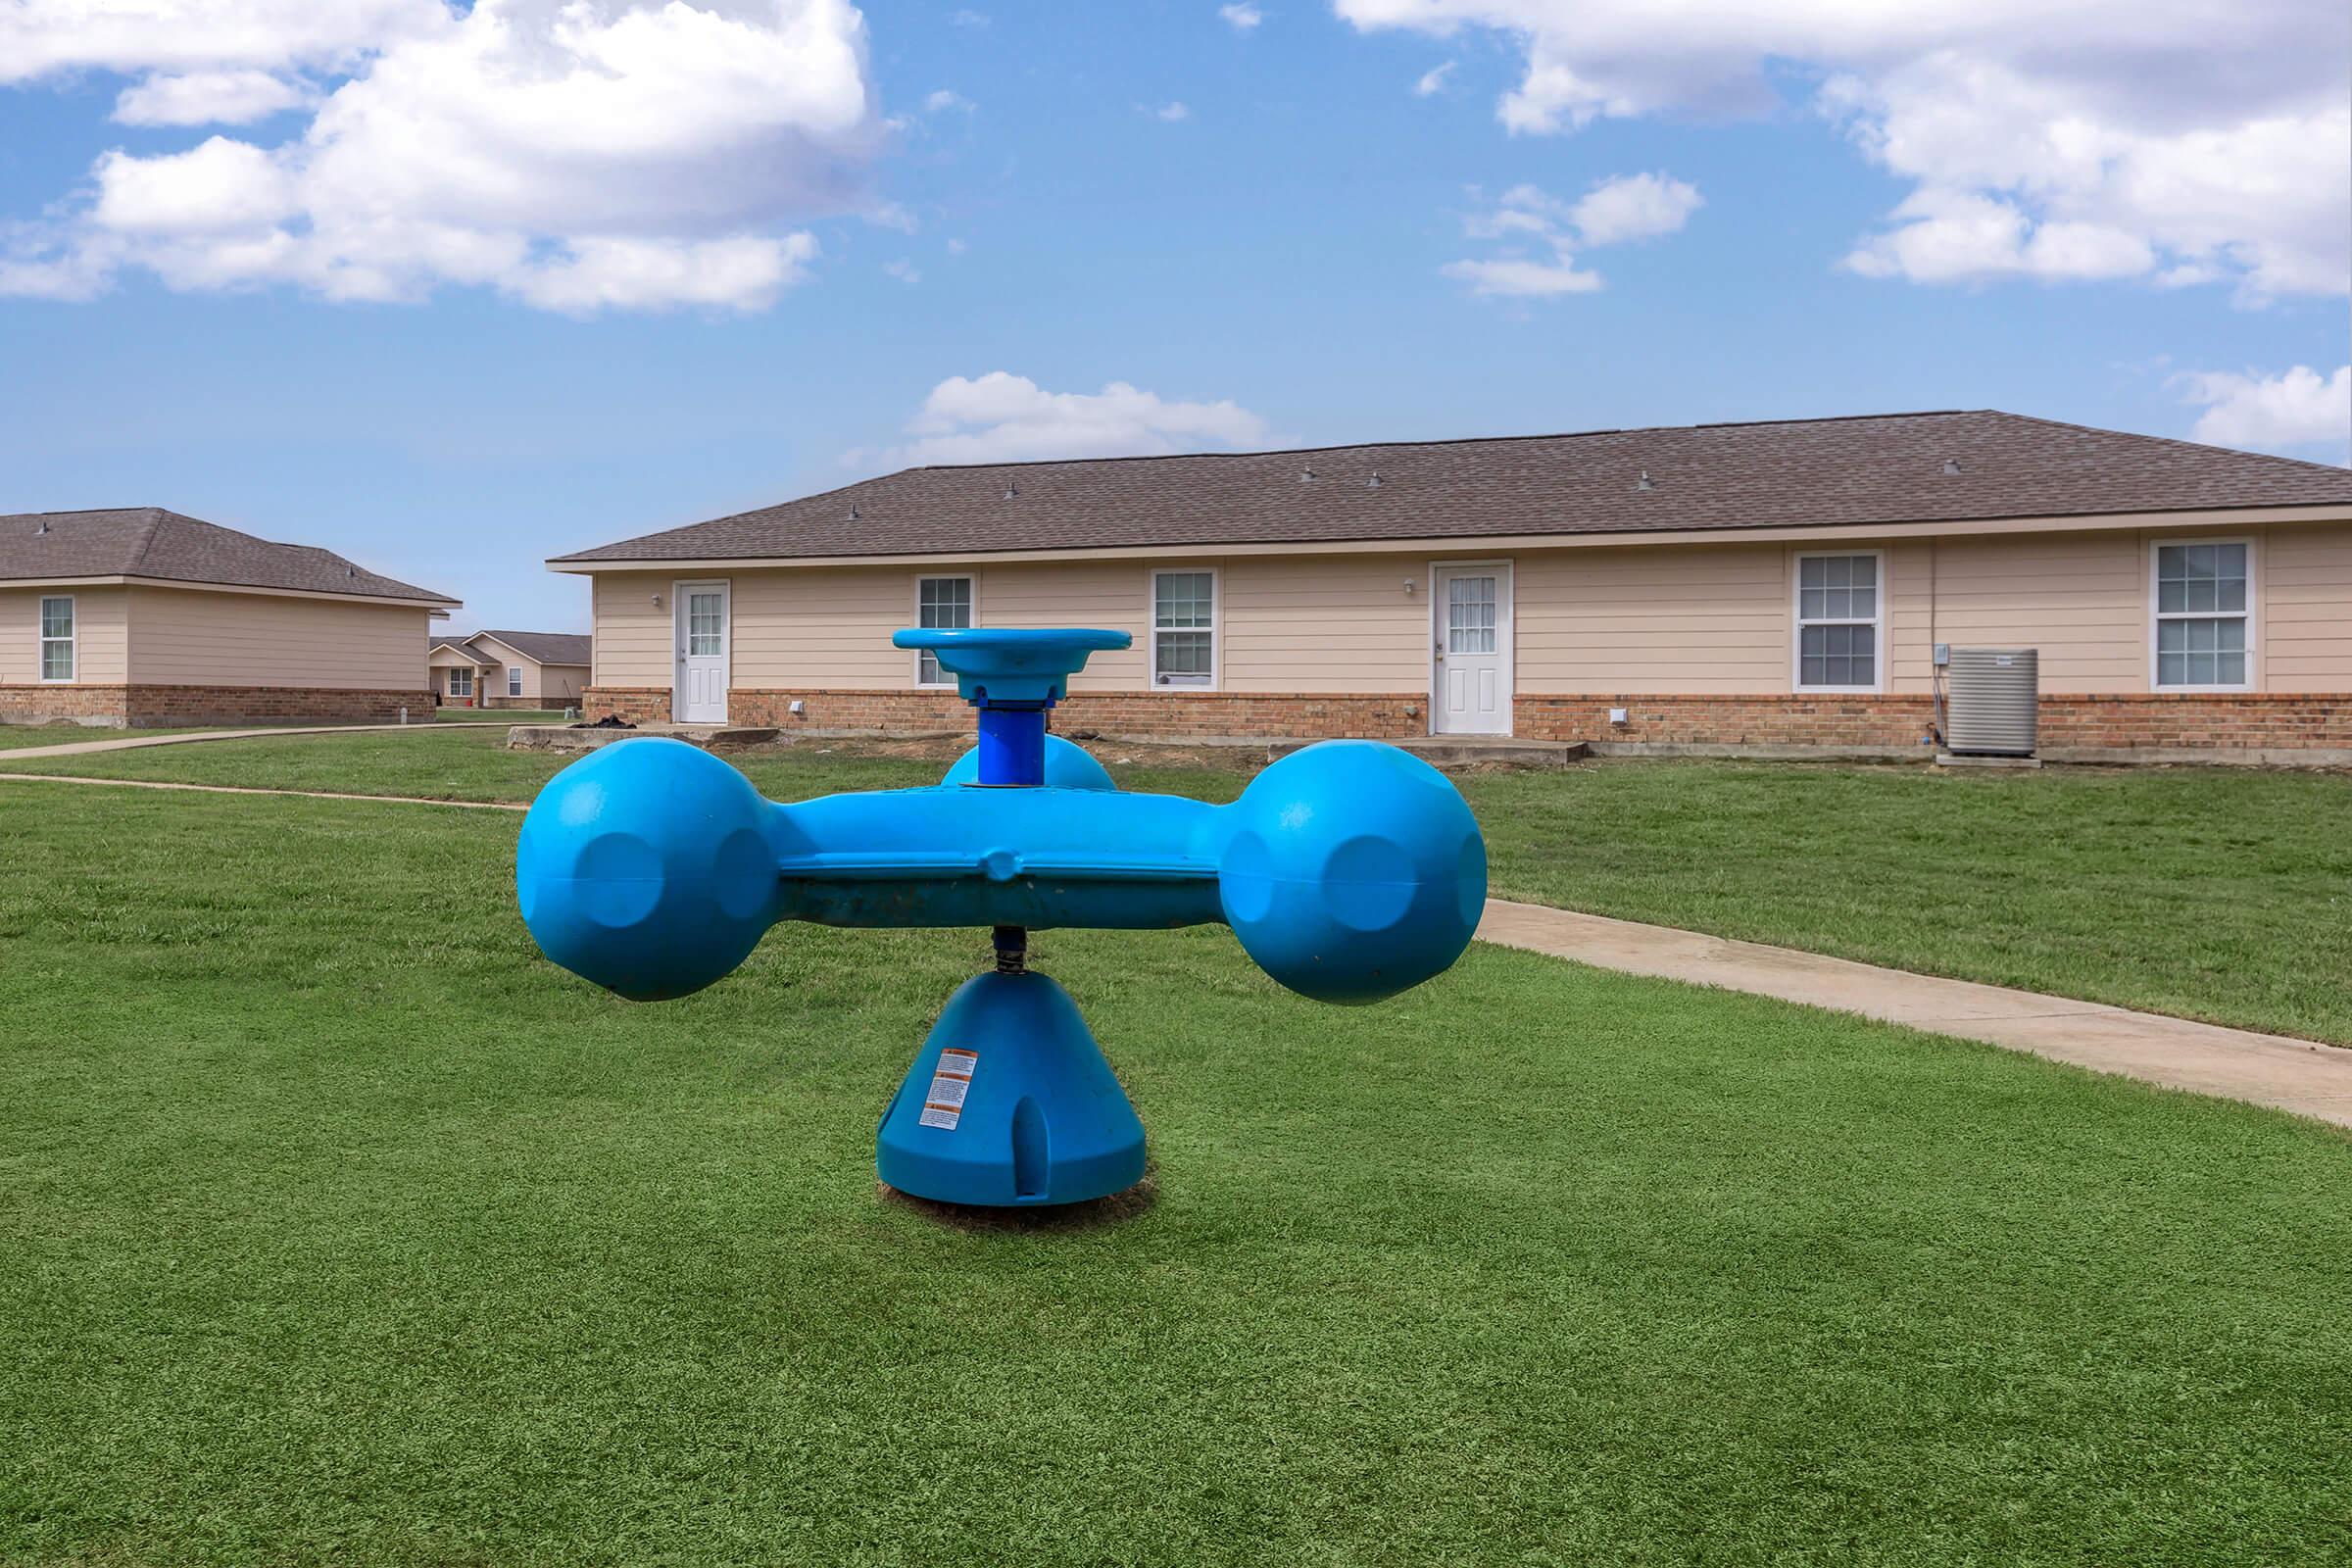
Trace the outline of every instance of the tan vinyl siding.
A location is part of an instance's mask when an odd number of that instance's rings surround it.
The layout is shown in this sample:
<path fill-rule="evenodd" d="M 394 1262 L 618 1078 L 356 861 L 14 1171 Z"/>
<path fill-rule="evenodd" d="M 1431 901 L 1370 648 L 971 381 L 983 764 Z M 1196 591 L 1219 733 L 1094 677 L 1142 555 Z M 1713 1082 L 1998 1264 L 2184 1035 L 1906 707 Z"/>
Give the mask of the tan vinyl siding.
<path fill-rule="evenodd" d="M 2282 692 L 2352 692 L 2352 523 L 2270 530 L 2258 553 L 2258 596 L 2264 608 L 2260 631 L 2267 690 Z"/>
<path fill-rule="evenodd" d="M 670 615 L 670 578 L 655 573 L 599 573 L 594 580 L 594 684 L 612 687 L 667 688 L 672 684 L 674 654 Z M 738 670 L 735 683 L 745 684 Z"/>
<path fill-rule="evenodd" d="M 862 567 L 740 573 L 732 577 L 732 634 L 730 679 L 733 686 L 754 688 L 817 687 L 868 689 L 911 685 L 911 656 L 890 647 L 890 633 L 910 622 L 913 614 L 912 575 L 892 568 Z"/>
<path fill-rule="evenodd" d="M 522 696 L 552 708 L 577 705 L 585 682 L 586 670 L 583 666 L 536 664 L 525 662 L 522 666 L 524 672 Z"/>
<path fill-rule="evenodd" d="M 1785 547 L 1767 544 L 1687 549 L 1570 550 L 1521 553 L 1515 557 L 1516 687 L 1522 693 L 1555 695 L 1630 693 L 1765 694 L 1788 691 L 1792 610 Z M 1425 674 L 1405 689 L 1426 685 Z"/>
<path fill-rule="evenodd" d="M 1016 628 L 1082 627 L 1128 631 L 1135 641 L 1131 649 L 1095 655 L 1071 685 L 1075 691 L 1130 691 L 1144 688 L 1148 682 L 1146 631 L 1149 613 L 1149 567 L 1124 562 L 992 565 L 976 570 L 977 615 L 979 625 Z M 911 624 L 915 571 L 903 572 L 907 619 L 900 624 Z M 1215 567 L 1213 561 L 1179 561 L 1166 564 L 1194 568 Z M 926 568 L 919 575 L 952 574 Z M 911 684 L 911 665 L 902 678 Z"/>
<path fill-rule="evenodd" d="M 1220 572 L 1223 689 L 1239 692 L 1388 693 L 1420 690 L 1427 685 L 1431 626 L 1426 557 L 1270 558 L 1232 559 Z"/>
<path fill-rule="evenodd" d="M 2038 649 L 2041 688 L 2051 693 L 2089 694 L 2142 692 L 2148 689 L 2148 590 L 2145 538 L 2133 531 L 1901 542 L 1889 548 L 1891 690 L 1916 693 L 1929 690 L 1933 645 Z M 1933 633 L 1929 621 L 1931 582 L 1934 595 Z"/>
<path fill-rule="evenodd" d="M 129 590 L 130 679 L 139 684 L 280 687 L 360 690 L 419 690 L 425 685 L 426 609 L 357 604 L 293 597 L 134 587 Z"/>
<path fill-rule="evenodd" d="M 74 600 L 75 661 L 74 684 L 121 684 L 127 679 L 127 590 L 120 587 L 64 587 L 52 589 L 0 590 L 0 684 L 36 684 L 40 673 L 40 601 L 45 597 L 70 597 Z"/>

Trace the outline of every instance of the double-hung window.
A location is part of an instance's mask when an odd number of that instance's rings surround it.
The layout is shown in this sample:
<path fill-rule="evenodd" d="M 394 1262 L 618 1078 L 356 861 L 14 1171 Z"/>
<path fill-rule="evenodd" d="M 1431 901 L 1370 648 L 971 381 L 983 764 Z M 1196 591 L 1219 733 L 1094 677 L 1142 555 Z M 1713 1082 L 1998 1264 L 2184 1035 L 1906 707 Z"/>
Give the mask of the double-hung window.
<path fill-rule="evenodd" d="M 522 696 L 522 671 L 518 665 L 509 665 L 506 674 L 506 695 L 510 698 L 518 698 Z"/>
<path fill-rule="evenodd" d="M 75 600 L 70 596 L 42 597 L 39 606 L 39 679 L 43 682 L 73 682 L 76 677 Z"/>
<path fill-rule="evenodd" d="M 2155 547 L 2154 683 L 2158 689 L 2245 689 L 2251 685 L 2248 655 L 2251 551 L 2246 541 L 2160 544 Z"/>
<path fill-rule="evenodd" d="M 917 625 L 923 629 L 966 629 L 974 625 L 974 582 L 971 576 L 919 577 L 917 585 Z M 922 686 L 953 685 L 953 677 L 941 668 L 934 651 L 918 650 L 916 683 Z"/>
<path fill-rule="evenodd" d="M 1154 571 L 1152 575 L 1152 683 L 1154 687 L 1211 688 L 1215 684 L 1217 618 L 1216 576 L 1212 570 Z"/>
<path fill-rule="evenodd" d="M 1800 555 L 1797 565 L 1795 690 L 1801 691 L 1879 691 L 1882 669 L 1883 591 L 1880 554 Z"/>
<path fill-rule="evenodd" d="M 466 667 L 452 667 L 449 671 L 449 694 L 452 698 L 470 699 L 473 694 L 473 669 Z"/>

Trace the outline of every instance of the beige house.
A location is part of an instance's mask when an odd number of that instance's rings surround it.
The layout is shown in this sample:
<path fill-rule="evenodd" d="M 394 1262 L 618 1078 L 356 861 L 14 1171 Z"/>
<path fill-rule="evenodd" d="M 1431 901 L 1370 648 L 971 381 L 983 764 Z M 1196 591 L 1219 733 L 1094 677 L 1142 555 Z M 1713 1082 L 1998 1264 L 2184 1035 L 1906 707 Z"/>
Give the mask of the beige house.
<path fill-rule="evenodd" d="M 443 705 L 491 709 L 561 709 L 578 706 L 588 680 L 592 640 L 588 635 L 504 630 L 487 630 L 468 634 L 430 635 L 427 662 L 433 693 Z"/>
<path fill-rule="evenodd" d="M 593 578 L 596 658 L 585 710 L 646 719 L 897 729 L 962 722 L 937 668 L 888 642 L 901 625 L 1103 626 L 1132 631 L 1133 649 L 1094 660 L 1054 721 L 1062 731 L 1251 736 L 1498 734 L 1642 745 L 1915 750 L 1936 731 L 1939 646 L 2038 649 L 2043 741 L 2054 749 L 2352 749 L 2352 472 L 2318 465 L 1981 411 L 1225 455 L 917 468 L 767 509 L 557 558 L 550 567 Z"/>
<path fill-rule="evenodd" d="M 422 711 L 431 706 L 422 653 L 429 619 L 457 608 L 458 600 L 372 573 L 321 548 L 277 544 L 157 508 L 0 516 L 0 722 L 67 721 L 111 726 L 396 718 L 403 708 Z"/>

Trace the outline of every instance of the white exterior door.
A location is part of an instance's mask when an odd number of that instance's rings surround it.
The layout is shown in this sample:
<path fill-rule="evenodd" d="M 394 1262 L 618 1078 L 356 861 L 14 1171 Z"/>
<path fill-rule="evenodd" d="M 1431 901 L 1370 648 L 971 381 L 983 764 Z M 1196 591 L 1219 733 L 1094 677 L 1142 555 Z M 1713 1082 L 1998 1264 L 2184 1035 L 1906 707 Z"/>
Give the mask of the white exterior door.
<path fill-rule="evenodd" d="M 1511 728 L 1511 619 L 1512 570 L 1508 563 L 1436 567 L 1433 576 L 1434 642 L 1432 718 L 1435 733 L 1509 735 Z"/>
<path fill-rule="evenodd" d="M 673 718 L 680 723 L 722 723 L 726 721 L 731 637 L 729 585 L 725 581 L 677 583 L 673 590 L 673 616 L 676 650 Z"/>

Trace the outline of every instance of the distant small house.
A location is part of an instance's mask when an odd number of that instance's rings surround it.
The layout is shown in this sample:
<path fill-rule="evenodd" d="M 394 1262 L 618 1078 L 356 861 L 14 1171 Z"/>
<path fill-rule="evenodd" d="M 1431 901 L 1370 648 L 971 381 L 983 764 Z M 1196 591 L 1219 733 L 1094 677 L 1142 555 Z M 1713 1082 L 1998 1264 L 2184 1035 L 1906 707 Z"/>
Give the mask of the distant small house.
<path fill-rule="evenodd" d="M 511 630 L 487 630 L 466 634 L 428 635 L 428 668 L 434 696 L 447 705 L 486 708 L 552 709 L 577 706 L 589 675 L 592 638 L 587 635 Z"/>
<path fill-rule="evenodd" d="M 429 620 L 460 606 L 450 597 L 376 574 L 321 548 L 274 543 L 158 508 L 0 515 L 0 722 L 67 721 L 109 726 L 395 719 L 403 709 L 429 710 L 432 700 L 421 651 Z"/>

